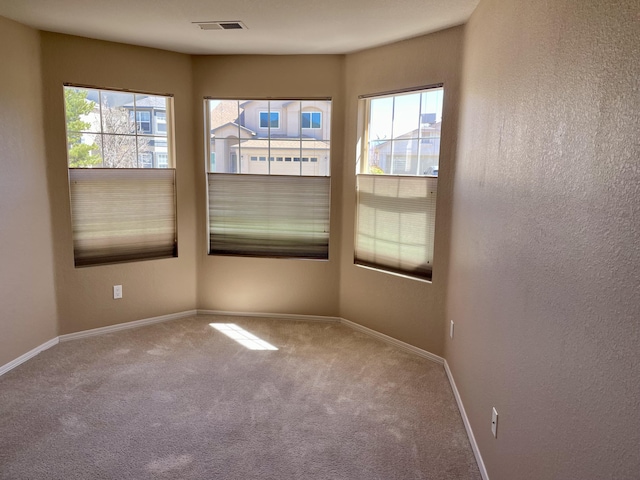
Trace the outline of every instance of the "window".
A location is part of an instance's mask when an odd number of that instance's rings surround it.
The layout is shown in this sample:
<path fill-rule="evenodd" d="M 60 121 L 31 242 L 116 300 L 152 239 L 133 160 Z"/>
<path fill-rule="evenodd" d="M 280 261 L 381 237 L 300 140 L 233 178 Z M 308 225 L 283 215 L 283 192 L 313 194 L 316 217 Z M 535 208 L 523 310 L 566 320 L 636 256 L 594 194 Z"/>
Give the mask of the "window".
<path fill-rule="evenodd" d="M 147 133 L 147 134 L 151 133 L 151 113 L 148 111 L 135 111 L 136 118 L 137 130 L 142 133 Z"/>
<path fill-rule="evenodd" d="M 162 111 L 157 111 L 155 112 L 156 124 L 156 131 L 159 133 L 166 133 L 166 112 Z"/>
<path fill-rule="evenodd" d="M 157 168 L 168 168 L 168 154 L 166 153 L 157 153 Z M 211 159 L 215 165 L 215 158 Z"/>
<path fill-rule="evenodd" d="M 139 168 L 152 168 L 154 167 L 153 162 L 153 154 L 149 152 L 142 152 L 138 154 L 139 158 L 138 159 L 138 164 Z"/>
<path fill-rule="evenodd" d="M 155 135 L 146 134 L 150 129 L 151 114 L 149 108 L 170 112 L 172 105 L 172 97 L 137 93 L 64 86 L 69 178 L 75 266 L 79 267 L 177 256 L 175 196 L 175 171 L 172 167 L 172 132 L 160 132 Z M 148 110 L 138 110 L 141 106 Z"/>
<path fill-rule="evenodd" d="M 236 168 L 219 161 L 208 173 L 209 254 L 291 258 L 328 259 L 330 180 L 330 138 L 302 135 L 302 112 L 304 108 L 313 108 L 326 114 L 330 118 L 331 100 L 224 100 L 206 99 L 205 106 L 209 139 L 207 150 L 217 152 L 217 158 L 228 158 L 232 151 L 238 160 Z M 278 134 L 274 135 L 270 129 L 280 127 Z M 313 163 L 308 160 L 311 155 L 317 160 Z"/>
<path fill-rule="evenodd" d="M 302 127 L 307 129 L 312 128 L 316 129 L 321 127 L 321 120 L 322 116 L 321 112 L 302 112 Z"/>
<path fill-rule="evenodd" d="M 279 112 L 268 112 L 264 111 L 260 113 L 260 128 L 266 128 L 279 129 Z"/>
<path fill-rule="evenodd" d="M 435 230 L 436 200 L 439 164 L 440 134 L 442 120 L 443 86 L 437 87 L 405 93 L 361 98 L 360 105 L 364 120 L 360 141 L 361 151 L 357 166 L 357 210 L 355 256 L 356 264 L 427 280 L 432 279 L 433 250 Z"/>

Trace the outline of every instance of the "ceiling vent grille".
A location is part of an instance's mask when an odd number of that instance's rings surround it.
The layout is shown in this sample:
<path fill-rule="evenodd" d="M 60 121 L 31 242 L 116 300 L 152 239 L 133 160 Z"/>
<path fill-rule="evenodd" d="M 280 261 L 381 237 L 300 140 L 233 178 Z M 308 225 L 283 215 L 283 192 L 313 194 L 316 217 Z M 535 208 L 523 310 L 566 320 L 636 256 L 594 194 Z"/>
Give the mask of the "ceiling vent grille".
<path fill-rule="evenodd" d="M 209 21 L 205 22 L 192 22 L 196 25 L 203 30 L 234 30 L 247 29 L 246 25 L 239 21 Z"/>

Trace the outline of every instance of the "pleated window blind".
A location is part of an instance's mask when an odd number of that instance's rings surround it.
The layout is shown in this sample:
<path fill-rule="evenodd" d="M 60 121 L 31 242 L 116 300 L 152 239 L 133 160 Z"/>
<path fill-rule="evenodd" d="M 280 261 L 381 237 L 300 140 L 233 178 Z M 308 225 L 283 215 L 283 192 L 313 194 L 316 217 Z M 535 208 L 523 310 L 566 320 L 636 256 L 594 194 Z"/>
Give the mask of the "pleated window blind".
<path fill-rule="evenodd" d="M 431 279 L 433 259 L 433 246 L 435 227 L 435 213 L 437 189 L 437 178 L 372 175 L 358 175 L 357 192 L 358 209 L 355 260 L 360 265 L 384 269 L 425 279 Z"/>
<path fill-rule="evenodd" d="M 328 259 L 330 178 L 322 176 L 243 175 L 208 173 L 210 254 L 227 255 L 321 259 Z"/>
<path fill-rule="evenodd" d="M 175 196 L 175 169 L 93 169 L 71 168 L 69 171 L 75 266 L 79 267 L 177 256 L 177 242 Z"/>

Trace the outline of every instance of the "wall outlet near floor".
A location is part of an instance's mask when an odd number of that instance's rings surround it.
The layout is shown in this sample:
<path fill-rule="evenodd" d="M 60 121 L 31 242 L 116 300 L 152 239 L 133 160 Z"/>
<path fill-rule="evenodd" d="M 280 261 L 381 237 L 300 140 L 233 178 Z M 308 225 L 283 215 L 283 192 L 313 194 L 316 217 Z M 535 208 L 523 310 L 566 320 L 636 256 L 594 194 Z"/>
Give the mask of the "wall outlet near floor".
<path fill-rule="evenodd" d="M 492 413 L 491 430 L 494 437 L 497 438 L 498 415 L 497 411 L 494 406 L 492 409 Z"/>
<path fill-rule="evenodd" d="M 113 288 L 113 298 L 116 299 L 121 299 L 123 295 L 122 290 L 122 285 L 114 285 Z"/>
<path fill-rule="evenodd" d="M 452 319 L 450 322 L 450 338 L 453 339 L 454 335 L 454 322 Z"/>

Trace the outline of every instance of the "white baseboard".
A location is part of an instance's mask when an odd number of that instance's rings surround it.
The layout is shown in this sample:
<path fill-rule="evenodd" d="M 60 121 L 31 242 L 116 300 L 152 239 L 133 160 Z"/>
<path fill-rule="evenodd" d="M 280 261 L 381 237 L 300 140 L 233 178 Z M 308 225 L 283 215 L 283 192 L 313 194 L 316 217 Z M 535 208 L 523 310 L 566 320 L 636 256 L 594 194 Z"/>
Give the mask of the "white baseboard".
<path fill-rule="evenodd" d="M 9 371 L 37 355 L 41 352 L 50 348 L 55 345 L 59 343 L 58 337 L 56 337 L 48 341 L 33 349 L 8 363 L 0 367 L 0 376 L 1 376 Z"/>
<path fill-rule="evenodd" d="M 259 312 L 245 312 L 231 311 L 209 310 L 197 310 L 198 315 L 232 316 L 245 317 L 257 317 L 279 319 L 324 322 L 341 322 L 342 319 L 338 317 L 312 315 L 292 314 L 286 314 Z"/>
<path fill-rule="evenodd" d="M 115 332 L 128 329 L 136 328 L 144 326 L 192 316 L 197 314 L 197 310 L 190 310 L 181 312 L 134 321 L 118 324 L 62 335 L 58 337 L 61 343 L 62 342 L 89 337 Z"/>
<path fill-rule="evenodd" d="M 456 400 L 471 446 L 483 480 L 490 480 L 476 441 L 469 421 L 451 371 L 448 364 L 445 359 L 444 363 L 444 367 Z"/>
<path fill-rule="evenodd" d="M 344 325 L 395 346 L 407 351 L 415 354 L 439 364 L 444 364 L 444 358 L 422 349 L 396 339 L 356 323 L 343 318 L 339 321 Z"/>

